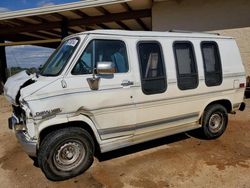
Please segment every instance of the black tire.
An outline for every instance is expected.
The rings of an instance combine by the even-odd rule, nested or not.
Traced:
[[[29,156],[29,158],[33,161],[33,165],[36,167],[39,167],[38,162],[38,158],[37,157]]]
[[[205,138],[210,139],[215,139],[221,136],[225,131],[227,126],[228,120],[228,115],[227,111],[225,107],[219,104],[214,104],[209,106],[205,109],[205,110],[203,114],[202,123],[202,131]]]
[[[38,162],[39,166],[42,170],[47,178],[54,181],[58,181],[68,179],[76,176],[82,173],[88,169],[92,165],[93,161],[94,149],[94,143],[92,138],[88,132],[80,128],[74,127],[67,127],[69,128],[64,128],[50,133],[43,139],[38,152]]]

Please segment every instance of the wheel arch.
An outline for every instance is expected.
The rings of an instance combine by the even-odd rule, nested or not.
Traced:
[[[200,115],[200,119],[199,122],[201,122],[202,116],[204,112],[207,107],[212,105],[215,104],[219,104],[225,107],[228,113],[231,113],[232,111],[232,104],[230,100],[228,99],[219,99],[211,101],[210,102],[206,104],[202,110]]]
[[[39,146],[40,144],[47,134],[53,131],[61,129],[68,127],[78,127],[83,129],[87,131],[91,136],[92,137],[95,144],[95,150],[98,151],[100,150],[100,144],[101,140],[97,130],[93,122],[87,117],[83,115],[79,115],[79,116],[68,118],[68,121],[59,123],[60,124],[53,124],[45,126],[42,127],[39,131],[39,136],[38,134],[39,142]]]

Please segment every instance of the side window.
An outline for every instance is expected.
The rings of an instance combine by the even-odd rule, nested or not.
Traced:
[[[188,42],[175,42],[174,45],[174,51],[176,64],[177,74],[177,80],[179,89],[184,90],[193,89],[197,87],[198,85],[198,74],[197,67],[195,59],[195,56],[193,48],[192,43]]]
[[[72,75],[92,74],[94,66],[95,68],[97,63],[97,62],[106,61],[113,61],[116,67],[116,73],[123,73],[128,72],[128,60],[126,48],[125,44],[123,41],[115,40],[101,40],[97,39],[91,41],[86,48],[74,67],[72,71]]]
[[[139,42],[137,47],[138,47],[139,62],[140,66],[141,81],[142,85],[142,89],[145,94],[151,94],[162,93],[166,91],[167,86],[166,79],[165,68],[162,55],[161,48],[160,44],[157,42]]]
[[[83,53],[72,70],[71,74],[72,73],[74,75],[91,74],[93,69],[93,62],[94,56],[93,58],[94,53],[93,52],[94,50],[93,41],[88,44],[88,45],[85,49]]]
[[[218,46],[217,43],[213,42],[202,42],[201,44],[201,48],[203,59],[205,74],[205,82],[207,86],[216,86],[221,84],[222,82],[222,68],[221,63]]]

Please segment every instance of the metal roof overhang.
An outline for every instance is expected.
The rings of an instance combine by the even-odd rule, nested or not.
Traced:
[[[0,39],[1,41],[0,46],[4,46],[28,44],[32,44],[49,47],[57,47],[61,39],[69,34],[96,29],[114,29],[137,30],[151,30],[151,14],[152,0],[86,0],[80,2],[57,5],[11,12],[1,13],[0,16]],[[3,41],[12,41],[9,43],[3,43]]]

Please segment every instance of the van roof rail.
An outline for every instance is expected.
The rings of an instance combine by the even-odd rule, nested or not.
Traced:
[[[173,32],[184,33],[202,33],[207,34],[220,35],[219,33],[212,33],[208,32],[196,31],[180,30],[170,29],[172,30],[167,31],[169,32]]]

